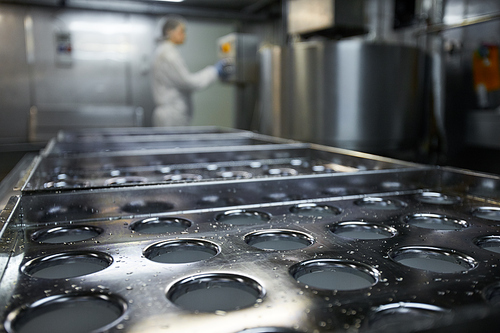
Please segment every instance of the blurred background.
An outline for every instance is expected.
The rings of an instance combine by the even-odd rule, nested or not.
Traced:
[[[190,69],[196,71],[225,57],[231,57],[235,64],[235,73],[224,82],[220,82],[194,95],[194,126],[212,125],[249,130],[264,134],[339,147],[417,162],[453,166],[491,173],[500,174],[500,79],[498,46],[500,42],[500,2],[493,0],[195,0],[174,1],[134,0],[19,0],[0,2],[0,179],[26,154],[38,152],[61,129],[150,126],[154,104],[150,88],[149,65],[160,35],[160,21],[166,14],[179,14],[187,18],[187,42],[179,49]],[[220,51],[223,43],[230,43],[236,51],[230,54]]]

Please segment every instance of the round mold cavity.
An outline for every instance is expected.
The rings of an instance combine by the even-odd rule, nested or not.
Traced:
[[[115,177],[105,180],[104,184],[105,186],[120,185],[129,185],[144,184],[148,182],[148,180],[146,177],[132,176],[128,176],[124,177]]]
[[[486,287],[483,291],[483,296],[491,305],[495,307],[500,308],[500,283],[496,281],[496,283],[490,285]]]
[[[244,226],[245,225],[251,225],[260,224],[268,222],[271,218],[269,214],[257,211],[247,210],[230,210],[216,216],[216,220],[225,224],[238,225]]]
[[[63,279],[86,275],[101,271],[110,266],[113,261],[112,257],[104,253],[98,252],[66,252],[39,257],[29,261],[20,268],[22,272],[32,277],[48,279]]]
[[[245,235],[245,242],[254,247],[265,250],[292,250],[301,249],[309,246],[314,243],[314,238],[307,234],[301,232],[289,230],[266,230],[262,231],[258,231]]]
[[[128,203],[121,207],[122,211],[130,213],[142,214],[159,213],[172,210],[175,206],[171,203],[159,201],[149,201],[139,200]]]
[[[471,257],[453,250],[431,247],[408,246],[394,250],[390,255],[393,260],[408,267],[439,273],[462,273],[473,269],[477,266],[477,262]]]
[[[500,235],[488,235],[490,236],[485,236],[474,239],[474,243],[482,249],[497,253],[500,253]]]
[[[44,207],[40,207],[37,217],[40,222],[47,222],[57,220],[63,220],[80,219],[87,218],[99,212],[96,209],[88,206],[82,205],[72,204],[67,206],[63,205],[54,205],[51,207],[46,208]]]
[[[497,221],[500,221],[500,207],[481,207],[474,209],[473,214],[474,216],[485,219]]]
[[[91,239],[100,235],[103,231],[103,229],[97,227],[89,226],[73,226],[62,226],[51,228],[39,230],[35,232],[31,235],[31,239],[36,242],[40,243],[51,244],[59,244],[83,241]]]
[[[299,174],[297,170],[292,168],[272,168],[267,171],[268,175],[277,176],[295,176]]]
[[[237,171],[225,171],[217,173],[217,176],[221,178],[243,179],[251,178],[253,177],[252,173],[245,171],[241,171],[235,170]]]
[[[181,240],[175,240],[156,243],[149,246],[143,251],[144,256],[148,259],[155,262],[169,264],[188,263],[210,259],[220,252],[218,245],[207,241],[194,239],[183,239]]]
[[[341,209],[334,206],[325,205],[313,203],[306,203],[302,204],[296,205],[290,208],[291,212],[302,216],[306,216],[319,217],[317,216],[327,217],[341,214]]]
[[[172,217],[151,217],[134,222],[130,225],[130,229],[136,232],[147,234],[159,234],[175,232],[181,232],[187,229],[192,225],[191,221],[185,219]]]
[[[58,181],[53,181],[45,182],[43,186],[46,189],[55,189],[68,188],[81,187],[85,187],[90,186],[88,182],[81,181],[61,180],[56,180]]]
[[[370,316],[369,321],[370,329],[379,332],[414,332],[432,328],[436,322],[449,312],[448,310],[438,306],[420,303],[415,303],[401,302],[399,303],[387,304],[375,308]]]
[[[174,284],[167,292],[167,298],[176,305],[181,308],[192,311],[199,312],[232,311],[249,307],[259,302],[265,296],[265,292],[262,286],[254,280],[244,276],[233,274],[217,274],[206,274],[188,277]]]
[[[457,196],[451,196],[447,195],[437,192],[423,192],[416,195],[415,198],[419,201],[423,203],[433,204],[450,205],[455,204],[461,201],[461,198]]]
[[[244,203],[244,200],[240,198],[234,197],[221,197],[217,195],[208,195],[203,197],[199,200],[197,204],[203,207],[214,207],[233,206],[240,205]]]
[[[290,268],[291,275],[299,282],[314,288],[330,290],[337,290],[346,291],[364,289],[372,286],[378,282],[379,274],[375,269],[367,265],[353,262],[334,259],[315,259],[302,262],[295,265]]]
[[[163,180],[166,181],[198,181],[204,178],[199,174],[185,173],[181,173],[179,174],[167,175],[163,177]]]
[[[264,200],[270,202],[277,202],[288,201],[299,200],[304,198],[303,195],[295,194],[290,194],[282,192],[275,192],[277,193],[272,193],[267,195],[263,197]]]
[[[442,230],[461,230],[468,227],[470,225],[464,220],[456,219],[454,218],[436,214],[413,214],[405,217],[405,222],[410,225],[418,227],[427,229]]]
[[[10,333],[28,333],[32,332],[43,333],[77,333],[100,332],[105,331],[116,325],[127,310],[127,303],[122,299],[116,296],[112,295],[88,294],[90,295],[60,295],[48,297],[22,307],[8,314],[7,318],[4,324],[6,331]]]
[[[347,221],[345,222],[341,222],[334,225],[330,228],[330,231],[339,236],[353,239],[368,240],[377,240],[391,238],[397,235],[399,233],[395,228],[378,224],[359,221]]]
[[[399,200],[383,198],[375,197],[368,197],[355,201],[355,204],[362,207],[371,209],[376,210],[398,210],[407,207],[405,203]]]

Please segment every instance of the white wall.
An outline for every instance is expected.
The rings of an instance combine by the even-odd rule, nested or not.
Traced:
[[[234,24],[217,22],[202,20],[196,20],[187,18],[187,36],[185,44],[181,46],[179,50],[184,57],[190,70],[194,72],[214,63],[218,60],[217,55],[216,41],[218,38],[235,31]],[[194,93],[194,112],[193,125],[213,125],[227,127],[233,127],[235,117],[234,113],[235,107],[235,86],[218,82],[204,90]]]

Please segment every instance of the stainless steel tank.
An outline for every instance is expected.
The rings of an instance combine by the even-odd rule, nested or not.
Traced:
[[[418,49],[411,47],[378,43],[372,43],[360,40],[344,40],[340,41],[317,41],[296,43],[284,50],[282,58],[282,84],[281,135],[303,141],[310,141],[360,151],[381,152],[415,146],[417,139],[422,136],[424,64],[425,58]]]

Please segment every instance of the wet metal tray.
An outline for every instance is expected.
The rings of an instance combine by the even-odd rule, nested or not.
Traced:
[[[111,140],[61,142],[56,139],[51,140],[41,154],[45,156],[60,156],[83,155],[90,156],[109,155],[114,153],[123,154],[123,152],[130,152],[147,150],[153,154],[155,150],[170,149],[181,149],[199,147],[217,147],[221,150],[223,147],[240,146],[252,146],[293,143],[295,141],[283,139],[247,132],[237,132],[233,133],[209,133],[187,134],[174,134],[143,136],[139,138],[135,137],[110,136]]]
[[[122,142],[151,141],[167,139],[172,136],[185,135],[215,134],[236,133],[250,133],[252,132],[241,130],[214,126],[180,127],[140,127],[118,128],[93,128],[78,130],[63,130],[58,133],[57,138],[57,142],[88,142],[109,141]]]
[[[228,148],[221,152],[220,148],[184,149],[182,153],[174,150],[167,150],[160,154],[137,153],[132,155],[123,155],[83,157],[40,157],[36,168],[22,190],[29,191],[128,186],[167,183],[206,181],[216,181],[232,179],[267,177],[279,177],[334,173],[348,173],[357,171],[423,167],[415,164],[351,151],[308,144],[285,144],[256,148],[251,146]]]
[[[270,333],[275,332],[340,332],[495,331],[500,305],[500,178],[453,169],[424,168],[272,179],[259,179],[91,190],[57,193],[31,193],[13,201],[2,219],[7,221],[1,245],[5,265],[0,287],[1,320],[7,332],[150,332]]]

